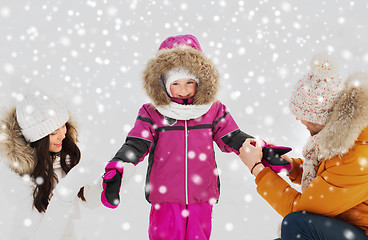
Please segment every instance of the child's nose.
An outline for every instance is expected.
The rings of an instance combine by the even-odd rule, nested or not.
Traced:
[[[180,89],[180,93],[183,93],[181,94],[186,93],[188,92],[188,89],[185,87],[183,87]]]

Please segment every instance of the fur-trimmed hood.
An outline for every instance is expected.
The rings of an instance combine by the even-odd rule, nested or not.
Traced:
[[[327,159],[347,153],[355,144],[361,134],[368,124],[368,73],[356,73],[351,75],[350,75],[346,81],[343,89],[324,128],[319,132],[319,136],[317,144],[322,158]],[[368,141],[368,139],[363,139],[363,141]]]
[[[170,49],[163,49],[159,50],[156,56],[148,62],[143,74],[144,88],[148,96],[153,102],[155,106],[169,105],[172,101],[166,92],[164,85],[162,82],[162,75],[168,71],[178,67],[187,69],[199,79],[199,83],[196,94],[195,93],[193,104],[198,105],[203,105],[212,103],[216,101],[216,96],[219,86],[219,74],[215,66],[210,59],[206,57],[203,53],[189,46],[180,46]]]
[[[28,174],[30,175],[33,171],[36,164],[36,160],[35,151],[25,139],[22,134],[21,129],[17,121],[16,108],[14,107],[9,110],[0,121],[0,159],[4,161],[8,165],[10,169],[20,175]],[[69,118],[68,123],[71,127],[67,131],[67,135],[71,136],[73,140],[77,141],[77,135],[76,126],[74,122]]]

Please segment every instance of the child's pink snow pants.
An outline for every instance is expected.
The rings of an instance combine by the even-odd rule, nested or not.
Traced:
[[[187,205],[183,205],[175,203],[168,203],[152,204],[151,208],[149,230],[149,236],[150,240],[207,240],[210,238],[211,230],[212,205],[207,202],[198,203]]]

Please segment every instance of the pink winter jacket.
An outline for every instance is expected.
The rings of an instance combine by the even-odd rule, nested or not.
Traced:
[[[136,165],[149,153],[149,161],[146,182],[146,199],[152,203],[170,203],[191,204],[204,201],[217,202],[219,197],[220,185],[214,153],[213,140],[223,152],[234,152],[238,155],[238,150],[245,139],[250,136],[240,131],[236,123],[223,104],[218,101],[211,106],[208,112],[196,119],[188,120],[181,120],[169,119],[161,114],[150,104],[144,104],[139,111],[137,119],[133,128],[128,134],[126,142],[118,152],[112,161],[130,162]]]

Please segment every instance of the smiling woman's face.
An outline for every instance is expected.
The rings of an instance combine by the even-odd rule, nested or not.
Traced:
[[[49,151],[55,153],[57,153],[61,151],[62,147],[62,142],[65,137],[67,130],[65,123],[63,126],[53,132],[49,135]]]

